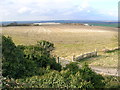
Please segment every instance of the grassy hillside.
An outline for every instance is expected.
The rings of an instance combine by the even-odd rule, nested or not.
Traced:
[[[30,26],[12,27],[3,27],[3,34],[7,36],[11,36],[16,45],[27,45],[36,44],[37,41],[42,40],[46,40],[51,42],[55,44],[55,49],[52,53],[57,56],[66,58],[71,60],[73,55],[77,56],[83,53],[90,52],[96,50],[98,51],[103,49],[106,48],[113,48],[118,46],[118,44],[117,40],[114,40],[114,38],[118,33],[115,31],[118,29],[114,28],[107,27],[89,26],[69,25],[60,25],[58,26]],[[110,58],[110,62],[108,62],[106,66],[115,67],[116,67],[117,61],[117,55],[115,55],[115,56],[111,53],[107,54],[101,54],[103,55],[96,58],[92,58],[94,59],[89,61],[92,61],[90,62],[87,60],[91,65],[97,65],[104,66],[104,60],[109,61]],[[115,61],[113,65],[112,64],[112,59],[113,57]]]

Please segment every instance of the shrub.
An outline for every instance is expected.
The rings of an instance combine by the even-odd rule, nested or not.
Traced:
[[[50,49],[49,48],[54,46],[52,45],[54,44],[52,44],[48,42],[43,41],[43,44],[41,40],[40,44],[28,46],[19,46],[19,48],[21,48],[24,52],[25,53],[24,57],[29,60],[34,61],[37,65],[37,67],[47,67],[49,65],[51,69],[58,70],[60,71],[61,69],[61,65],[57,63],[56,64],[56,59],[50,55]],[[49,51],[47,50],[49,49]]]
[[[30,78],[22,79],[15,80],[19,83],[24,83],[23,88],[60,88],[65,87],[66,83],[65,85],[64,79],[59,72],[55,71],[53,71],[49,73],[42,76],[34,76]]]
[[[42,40],[38,42],[37,41],[37,45],[42,47],[48,52],[50,52],[54,50],[54,48],[55,48],[53,43],[43,40]]]
[[[72,88],[79,88],[83,89],[88,88],[94,88],[93,84],[89,81],[84,80],[81,76],[80,72],[78,72],[74,75],[70,75],[69,79],[70,77],[70,82],[69,86]]]
[[[94,88],[103,88],[105,85],[103,76],[96,73],[91,70],[86,63],[85,63],[81,69],[81,72],[80,72],[82,79],[86,80],[87,82],[91,82],[93,84]]]
[[[61,65],[57,63],[56,62],[55,58],[50,55],[50,53],[51,49],[48,48],[53,47],[53,44],[48,42],[43,41],[43,44],[46,44],[41,46],[42,42],[38,42],[40,43],[38,45],[26,46],[21,45],[17,46],[14,43],[10,37],[7,37],[3,36],[2,41],[3,46],[2,49],[3,57],[2,55],[3,63],[3,76],[5,77],[7,76],[13,78],[19,78],[31,76],[41,72],[38,72],[39,68],[41,67],[41,68],[45,67],[45,68],[49,65],[51,69],[58,70],[60,71],[61,69]],[[49,51],[47,50],[49,49]]]
[[[15,45],[10,37],[7,37],[7,39],[4,35],[2,38],[2,46],[3,44],[2,49],[2,59],[3,63],[2,67],[3,71],[2,73],[4,77],[9,76],[7,77],[16,78],[20,78],[25,76],[29,76],[33,75],[35,70],[36,70],[36,66],[34,62],[24,58],[24,52]]]
[[[74,77],[73,80],[76,78],[77,79],[75,80],[79,80],[77,77],[81,78],[79,79],[83,81],[80,82],[85,81],[86,84],[89,84],[88,87],[101,88],[102,86],[102,89],[105,85],[104,79],[103,76],[100,75],[94,72],[90,69],[86,63],[80,68],[79,69],[76,63],[71,63],[67,65],[66,64],[65,70],[67,70],[67,71],[63,73],[63,75],[67,82],[70,83],[72,79],[71,78]],[[80,83],[76,84],[78,83],[75,84],[78,85]],[[76,76],[77,73],[78,76]],[[67,78],[68,76],[69,78]],[[77,82],[79,81],[75,81]],[[75,86],[77,87],[79,86]],[[72,77],[71,76],[72,74]]]
[[[79,71],[79,68],[77,64],[78,63],[72,62],[69,64],[68,63],[64,69],[65,70],[69,69],[70,70],[72,74],[74,74]]]
[[[106,85],[105,88],[120,88],[120,77],[118,76],[104,76]]]
[[[19,87],[26,88],[80,88],[84,89],[91,88],[104,88],[104,83],[100,82],[103,80],[100,78],[99,79],[100,75],[99,77],[95,72],[93,75],[93,73],[86,65],[79,70],[79,71],[74,74],[73,75],[69,69],[65,70],[62,70],[61,72],[50,70],[50,67],[47,67],[47,69],[43,69],[43,70],[47,71],[42,73],[45,73],[41,76],[35,76],[27,78],[22,79],[12,80],[13,81],[9,80],[6,81],[4,82],[8,84],[4,84],[4,87],[6,87],[10,86],[14,88],[18,87],[21,88]],[[94,80],[96,79],[97,81]],[[84,73],[84,77],[83,75]]]

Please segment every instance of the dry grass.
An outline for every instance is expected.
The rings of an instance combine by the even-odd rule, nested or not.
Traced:
[[[112,48],[117,47],[118,44],[117,41],[113,40],[113,38],[116,34],[117,36],[116,28],[102,27],[94,26],[89,26],[71,25],[57,25],[53,26],[28,26],[10,27],[3,27],[3,34],[7,36],[9,36],[8,35],[12,37],[14,42],[18,45],[18,44],[22,44],[26,45],[35,44],[37,41],[42,40],[46,40],[54,43],[56,48],[54,52],[52,53],[57,55],[59,55],[58,56],[67,58],[71,59],[73,55],[79,55],[82,53],[94,51],[96,48],[96,50],[100,50],[104,48]]]
[[[99,53],[99,56],[98,57],[88,58],[90,59],[85,59],[79,62],[79,64],[84,64],[84,62],[86,62],[90,65],[95,66],[108,67],[114,68],[118,68],[118,53],[120,53],[120,51],[113,51],[115,52],[107,53]]]

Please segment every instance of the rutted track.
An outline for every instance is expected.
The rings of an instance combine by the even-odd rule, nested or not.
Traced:
[[[97,73],[106,75],[119,76],[120,76],[118,73],[118,69],[116,68],[107,68],[94,66],[90,66],[91,69]]]
[[[120,76],[118,72],[118,69],[116,68],[108,68],[95,66],[89,66],[92,70],[99,74],[106,75],[119,76]],[[68,60],[64,59],[65,58],[60,58],[60,62],[63,67],[67,64],[68,64],[72,61]],[[78,66],[81,67],[81,65]]]

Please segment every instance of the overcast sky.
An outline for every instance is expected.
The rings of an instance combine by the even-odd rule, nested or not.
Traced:
[[[120,0],[2,0],[0,3],[0,20],[5,21],[15,21],[38,20],[109,20],[117,20],[118,14],[118,1]]]

